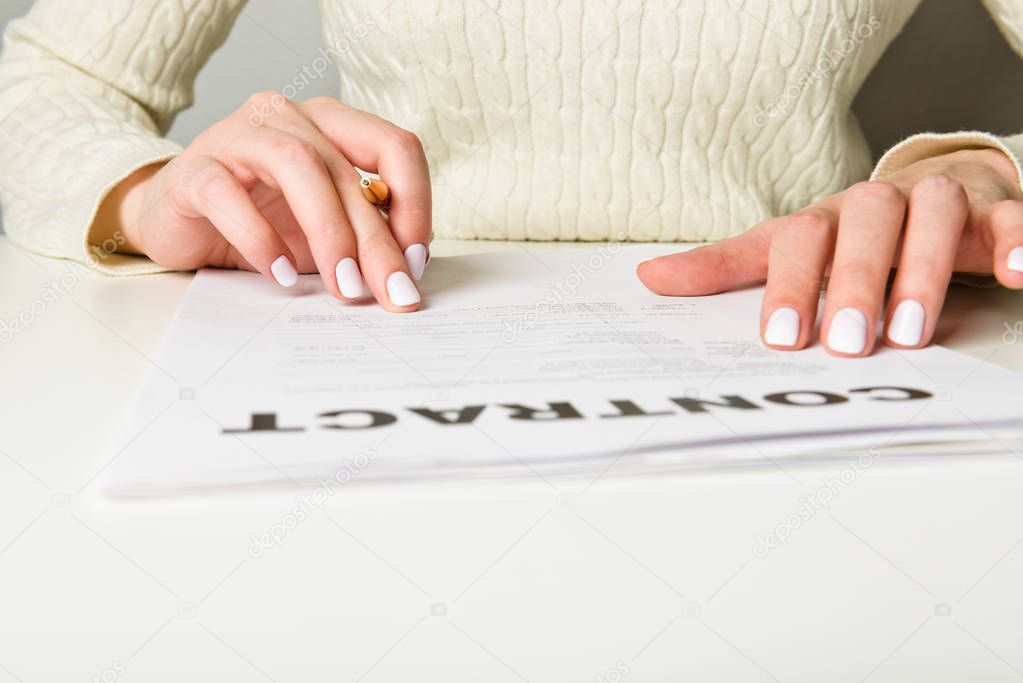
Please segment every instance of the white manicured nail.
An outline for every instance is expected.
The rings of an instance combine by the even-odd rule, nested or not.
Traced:
[[[864,314],[856,308],[848,307],[836,312],[831,321],[828,337],[828,347],[834,351],[850,355],[857,355],[863,352],[866,346],[867,338],[867,322]]]
[[[396,271],[389,276],[386,285],[388,295],[392,303],[397,306],[406,306],[419,303],[421,299],[419,292],[415,285],[406,273],[402,271]]]
[[[425,245],[417,243],[409,246],[404,253],[408,266],[413,277],[416,281],[420,280],[426,267],[427,259],[427,251]]]
[[[1023,272],[1023,247],[1016,247],[1009,252],[1007,263],[1007,269],[1018,272]]]
[[[772,346],[787,347],[794,347],[798,341],[800,330],[800,314],[792,307],[782,307],[777,309],[771,314],[764,333],[764,339],[765,343]]]
[[[359,267],[354,259],[350,257],[346,257],[337,264],[335,271],[338,286],[341,294],[347,298],[354,299],[361,297],[365,292],[364,284]]]
[[[887,329],[887,337],[896,344],[909,347],[917,346],[922,339],[926,313],[922,304],[915,300],[908,299],[901,302],[896,308]]]
[[[291,287],[297,282],[298,276],[296,269],[285,255],[282,255],[273,261],[270,267],[271,272],[278,284],[284,287]]]

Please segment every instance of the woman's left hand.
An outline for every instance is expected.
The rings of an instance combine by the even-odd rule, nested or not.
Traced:
[[[768,347],[789,350],[801,349],[812,343],[822,283],[828,278],[820,336],[830,354],[853,358],[870,354],[877,338],[890,272],[895,269],[884,330],[884,343],[901,348],[919,348],[931,341],[953,271],[994,275],[1004,287],[1023,290],[1023,196],[1013,162],[998,149],[960,151],[923,160],[881,180],[860,183],[791,215],[768,220],[733,238],[686,252],[642,262],[637,271],[642,282],[655,293],[679,296],[707,295],[767,282],[760,322],[761,337]]]

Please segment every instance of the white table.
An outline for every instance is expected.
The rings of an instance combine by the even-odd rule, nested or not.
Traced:
[[[760,558],[754,554],[754,538],[777,527],[846,463],[789,469],[793,476],[771,469],[628,478],[542,482],[352,486],[331,497],[326,509],[291,524],[297,490],[279,489],[134,502],[113,502],[96,494],[94,478],[109,454],[106,448],[189,281],[187,273],[124,279],[87,276],[62,295],[47,297],[48,283],[69,271],[67,264],[23,253],[0,239],[0,322],[36,308],[30,329],[0,347],[0,682],[13,681],[474,681],[861,681],[1015,681],[1023,677],[1023,455],[877,463],[842,490],[831,506],[795,528],[788,543]],[[956,289],[940,333],[943,343],[992,362],[1023,369],[1023,335],[1007,334],[1023,317],[1023,296],[1011,292]],[[292,526],[279,546],[253,558],[250,537],[283,522]],[[437,243],[435,255],[484,250],[558,248],[553,245]]]

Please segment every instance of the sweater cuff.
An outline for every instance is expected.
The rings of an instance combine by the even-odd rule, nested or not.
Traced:
[[[167,162],[179,154],[183,148],[163,138],[137,139],[127,138],[118,142],[114,149],[104,146],[105,159],[98,167],[90,172],[89,187],[82,188],[80,196],[92,198],[88,203],[83,203],[82,208],[88,212],[79,218],[72,217],[65,227],[72,233],[66,235],[68,240],[75,240],[78,244],[76,250],[81,252],[88,265],[98,272],[108,275],[136,275],[166,272],[172,269],[161,266],[144,256],[115,253],[115,249],[123,242],[115,237],[103,244],[93,244],[88,241],[101,204],[115,187],[138,170],[150,165]]]
[[[964,131],[951,133],[925,133],[914,135],[899,143],[887,151],[878,162],[871,176],[870,180],[876,180],[892,174],[922,160],[967,149],[997,149],[1006,154],[1012,161],[1016,170],[1018,182],[1023,190],[1023,135],[1008,137],[1000,137],[987,133],[975,131]]]
[[[871,175],[871,180],[875,180],[897,172],[919,161],[941,155],[968,149],[997,149],[1006,154],[1012,161],[1017,173],[1017,180],[1023,190],[1023,135],[1003,138],[982,132],[957,132],[955,133],[925,133],[912,136],[893,147],[880,159]],[[952,279],[952,283],[973,287],[994,287],[999,284],[993,276],[964,273],[955,273]]]

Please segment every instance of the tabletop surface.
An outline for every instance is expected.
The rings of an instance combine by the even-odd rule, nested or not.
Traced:
[[[0,682],[11,681],[531,681],[871,681],[1015,681],[1023,678],[1023,454],[885,461],[847,477],[849,463],[650,476],[460,483],[365,484],[327,493],[323,506],[309,506],[309,490],[282,488],[125,502],[108,500],[96,492],[97,477],[114,455],[108,447],[192,276],[183,273],[127,278],[95,276],[69,264],[22,252],[0,238]],[[1023,295],[1002,290],[952,289],[938,341],[988,362],[1023,370]],[[481,251],[558,249],[558,245],[438,241],[431,250],[439,256]],[[768,550],[757,539],[784,529],[785,544]],[[826,487],[834,493],[825,507],[807,506]]]

